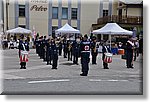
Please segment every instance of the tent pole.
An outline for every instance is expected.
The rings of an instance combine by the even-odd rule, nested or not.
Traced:
[[[111,35],[109,33],[109,37],[110,45],[110,50],[111,48]]]
[[[103,40],[103,34],[101,34],[101,40]]]
[[[110,36],[110,51],[111,49],[111,34]]]

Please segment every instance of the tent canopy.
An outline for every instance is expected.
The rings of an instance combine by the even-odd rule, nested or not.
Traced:
[[[32,32],[32,31],[24,28],[18,27],[17,28],[11,29],[6,31],[6,33],[15,34],[31,34]]]
[[[80,31],[76,29],[75,29],[72,27],[71,27],[67,22],[64,26],[59,29],[58,29],[54,32],[57,34],[61,34],[59,33],[64,34],[76,33],[80,33]]]
[[[104,34],[117,35],[132,35],[133,32],[131,31],[126,30],[120,27],[118,24],[114,23],[107,23],[105,26],[97,30],[95,30],[91,33],[96,34]]]

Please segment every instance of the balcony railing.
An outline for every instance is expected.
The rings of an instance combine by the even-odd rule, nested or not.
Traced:
[[[104,24],[110,22],[120,23],[125,24],[143,24],[143,17],[139,16],[123,16],[114,15],[110,16],[106,16],[101,18],[98,18],[97,23],[98,24]]]

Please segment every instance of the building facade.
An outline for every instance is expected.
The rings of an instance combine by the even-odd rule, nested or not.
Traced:
[[[136,33],[138,37],[143,31],[143,0],[120,0],[116,2],[113,2],[112,9],[113,10],[111,15],[110,15],[106,12],[107,11],[103,12],[103,16],[102,16],[98,18],[97,19],[97,23],[93,24],[92,25],[93,30],[98,29],[102,27],[107,23],[110,22],[114,22],[118,24],[122,27],[128,30],[133,31],[135,29],[136,29]],[[99,35],[98,38],[102,40],[104,37],[103,35]],[[105,38],[108,39],[108,36],[106,35],[105,34]]]
[[[4,25],[5,25],[4,29],[5,31],[19,26],[22,27],[32,30],[34,28],[36,32],[37,32],[41,35],[51,35],[54,33],[55,29],[57,29],[61,27],[66,23],[68,23],[73,27],[81,31],[82,34],[86,34],[85,33],[89,34],[92,29],[91,25],[94,23],[97,23],[97,18],[101,17],[103,14],[103,9],[110,14],[114,12],[112,6],[113,6],[112,2],[115,0],[3,0],[4,4],[4,15],[6,19],[4,19]]]
[[[97,19],[102,17],[114,15],[118,15],[119,13],[119,8],[118,10],[120,0],[3,0],[4,8],[4,31],[8,30],[19,26],[25,28],[32,30],[35,29],[35,31],[41,35],[50,35],[54,34],[55,30],[62,27],[65,23],[69,24],[73,27],[79,30],[80,30],[81,34],[89,34],[96,26],[93,27],[92,23],[93,24],[97,24],[98,20]],[[140,13],[136,13],[135,12],[135,9],[130,9],[128,13],[128,15],[132,15],[135,13],[137,15]],[[136,12],[140,11],[136,9]]]

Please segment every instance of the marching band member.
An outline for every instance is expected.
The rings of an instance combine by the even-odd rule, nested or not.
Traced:
[[[126,56],[126,60],[127,68],[133,68],[133,63],[132,65],[133,58],[134,44],[132,38],[129,38],[128,42],[127,40],[127,45],[126,49],[127,53]]]
[[[73,51],[73,63],[78,65],[78,60],[80,49],[80,39],[78,38],[76,39],[75,40],[72,45]]]
[[[52,55],[52,63],[53,61],[52,65],[52,69],[57,69],[58,63],[58,48],[56,44],[55,39],[52,39],[51,41]]]
[[[58,42],[59,48],[59,56],[63,55],[62,54],[62,42],[60,38],[59,40],[59,44]]]
[[[83,42],[82,40],[80,44],[81,50],[81,58],[82,70],[82,74],[79,75],[83,76],[87,76],[88,75],[89,67],[90,57],[89,59],[90,55],[90,41],[88,41],[88,37],[86,34],[83,39]]]
[[[51,42],[51,38],[49,38],[46,44],[46,57],[47,65],[49,65],[50,64],[51,66],[52,54]]]
[[[67,58],[67,42],[66,37],[64,37],[63,42],[63,46],[64,58]]]
[[[43,43],[43,61],[46,61],[46,42],[47,44],[46,36],[44,36]]]
[[[94,37],[92,38],[91,49],[92,60],[92,64],[97,64],[96,62],[97,54],[98,56],[98,51],[96,43],[96,37]]]
[[[108,65],[109,64],[104,61],[104,60],[106,56],[105,57],[105,53],[109,53],[107,52],[111,53],[111,51],[107,46],[105,41],[103,44],[102,51],[102,55],[103,65],[103,69],[109,69]]]
[[[72,45],[70,40],[67,41],[67,45],[68,51],[67,49],[68,55],[68,61],[72,60]]]
[[[22,40],[20,40],[19,45],[19,50],[20,64],[21,65],[20,69],[26,69],[26,62],[28,62],[28,55],[29,47],[29,43],[28,43],[26,38],[25,40],[23,34],[22,36]]]

